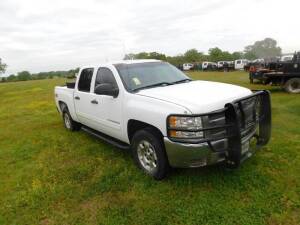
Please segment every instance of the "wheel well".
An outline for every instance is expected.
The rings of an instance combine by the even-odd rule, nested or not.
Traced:
[[[62,113],[65,107],[66,108],[68,109],[67,104],[65,102],[61,101],[57,102],[59,103],[59,106]]]
[[[128,137],[130,142],[135,132],[137,132],[139,130],[147,128],[152,128],[158,136],[162,138],[163,136],[163,135],[160,130],[156,127],[147,123],[131,119],[133,120],[129,120],[127,126]]]

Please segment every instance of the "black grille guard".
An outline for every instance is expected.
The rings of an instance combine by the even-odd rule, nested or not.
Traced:
[[[229,103],[227,103],[223,109],[209,113],[193,115],[169,115],[167,119],[167,127],[169,139],[175,142],[197,144],[207,142],[211,147],[211,142],[228,138],[227,161],[235,167],[239,166],[244,157],[242,154],[242,144],[254,137],[257,139],[256,146],[258,148],[265,145],[269,142],[271,135],[271,105],[270,92],[266,90],[261,90],[259,91],[254,91],[254,93],[248,96],[241,98]],[[217,115],[217,114],[225,113],[225,125],[219,126],[212,126],[194,130],[178,129],[170,128],[168,124],[169,118],[171,116],[180,116],[189,117],[201,116],[201,117]],[[226,130],[226,134],[218,137],[204,137],[203,139],[195,138],[184,139],[182,138],[173,138],[169,136],[170,130],[195,132],[196,131],[204,131],[222,129]],[[259,100],[259,112],[254,111],[255,114],[253,123],[246,123],[243,102],[251,99],[255,99],[256,104]]]

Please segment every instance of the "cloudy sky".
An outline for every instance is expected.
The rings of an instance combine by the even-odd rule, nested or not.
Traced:
[[[292,52],[300,49],[300,43],[299,0],[211,0],[207,1],[191,0],[79,0],[0,0],[0,58],[9,65],[6,75],[23,70],[34,72],[54,70],[66,70],[86,64],[91,64],[121,59],[125,52],[158,51],[172,56],[183,52],[190,48],[195,48],[206,53],[209,48],[217,46],[223,50],[234,51],[243,50],[244,46],[251,44],[255,41],[270,37],[276,39],[285,52]]]

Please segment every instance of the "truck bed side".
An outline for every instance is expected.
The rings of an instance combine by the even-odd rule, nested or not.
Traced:
[[[61,114],[61,104],[63,103],[67,105],[68,109],[73,120],[77,121],[78,123],[78,120],[75,109],[74,100],[74,89],[69,88],[66,86],[56,86],[55,89],[55,102],[58,109]]]

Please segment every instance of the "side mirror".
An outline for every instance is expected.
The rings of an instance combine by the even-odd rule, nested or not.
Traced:
[[[106,95],[111,96],[115,98],[117,97],[119,93],[119,89],[116,87],[115,87],[110,83],[105,83],[97,85],[94,92],[96,93],[94,94],[102,95]]]

